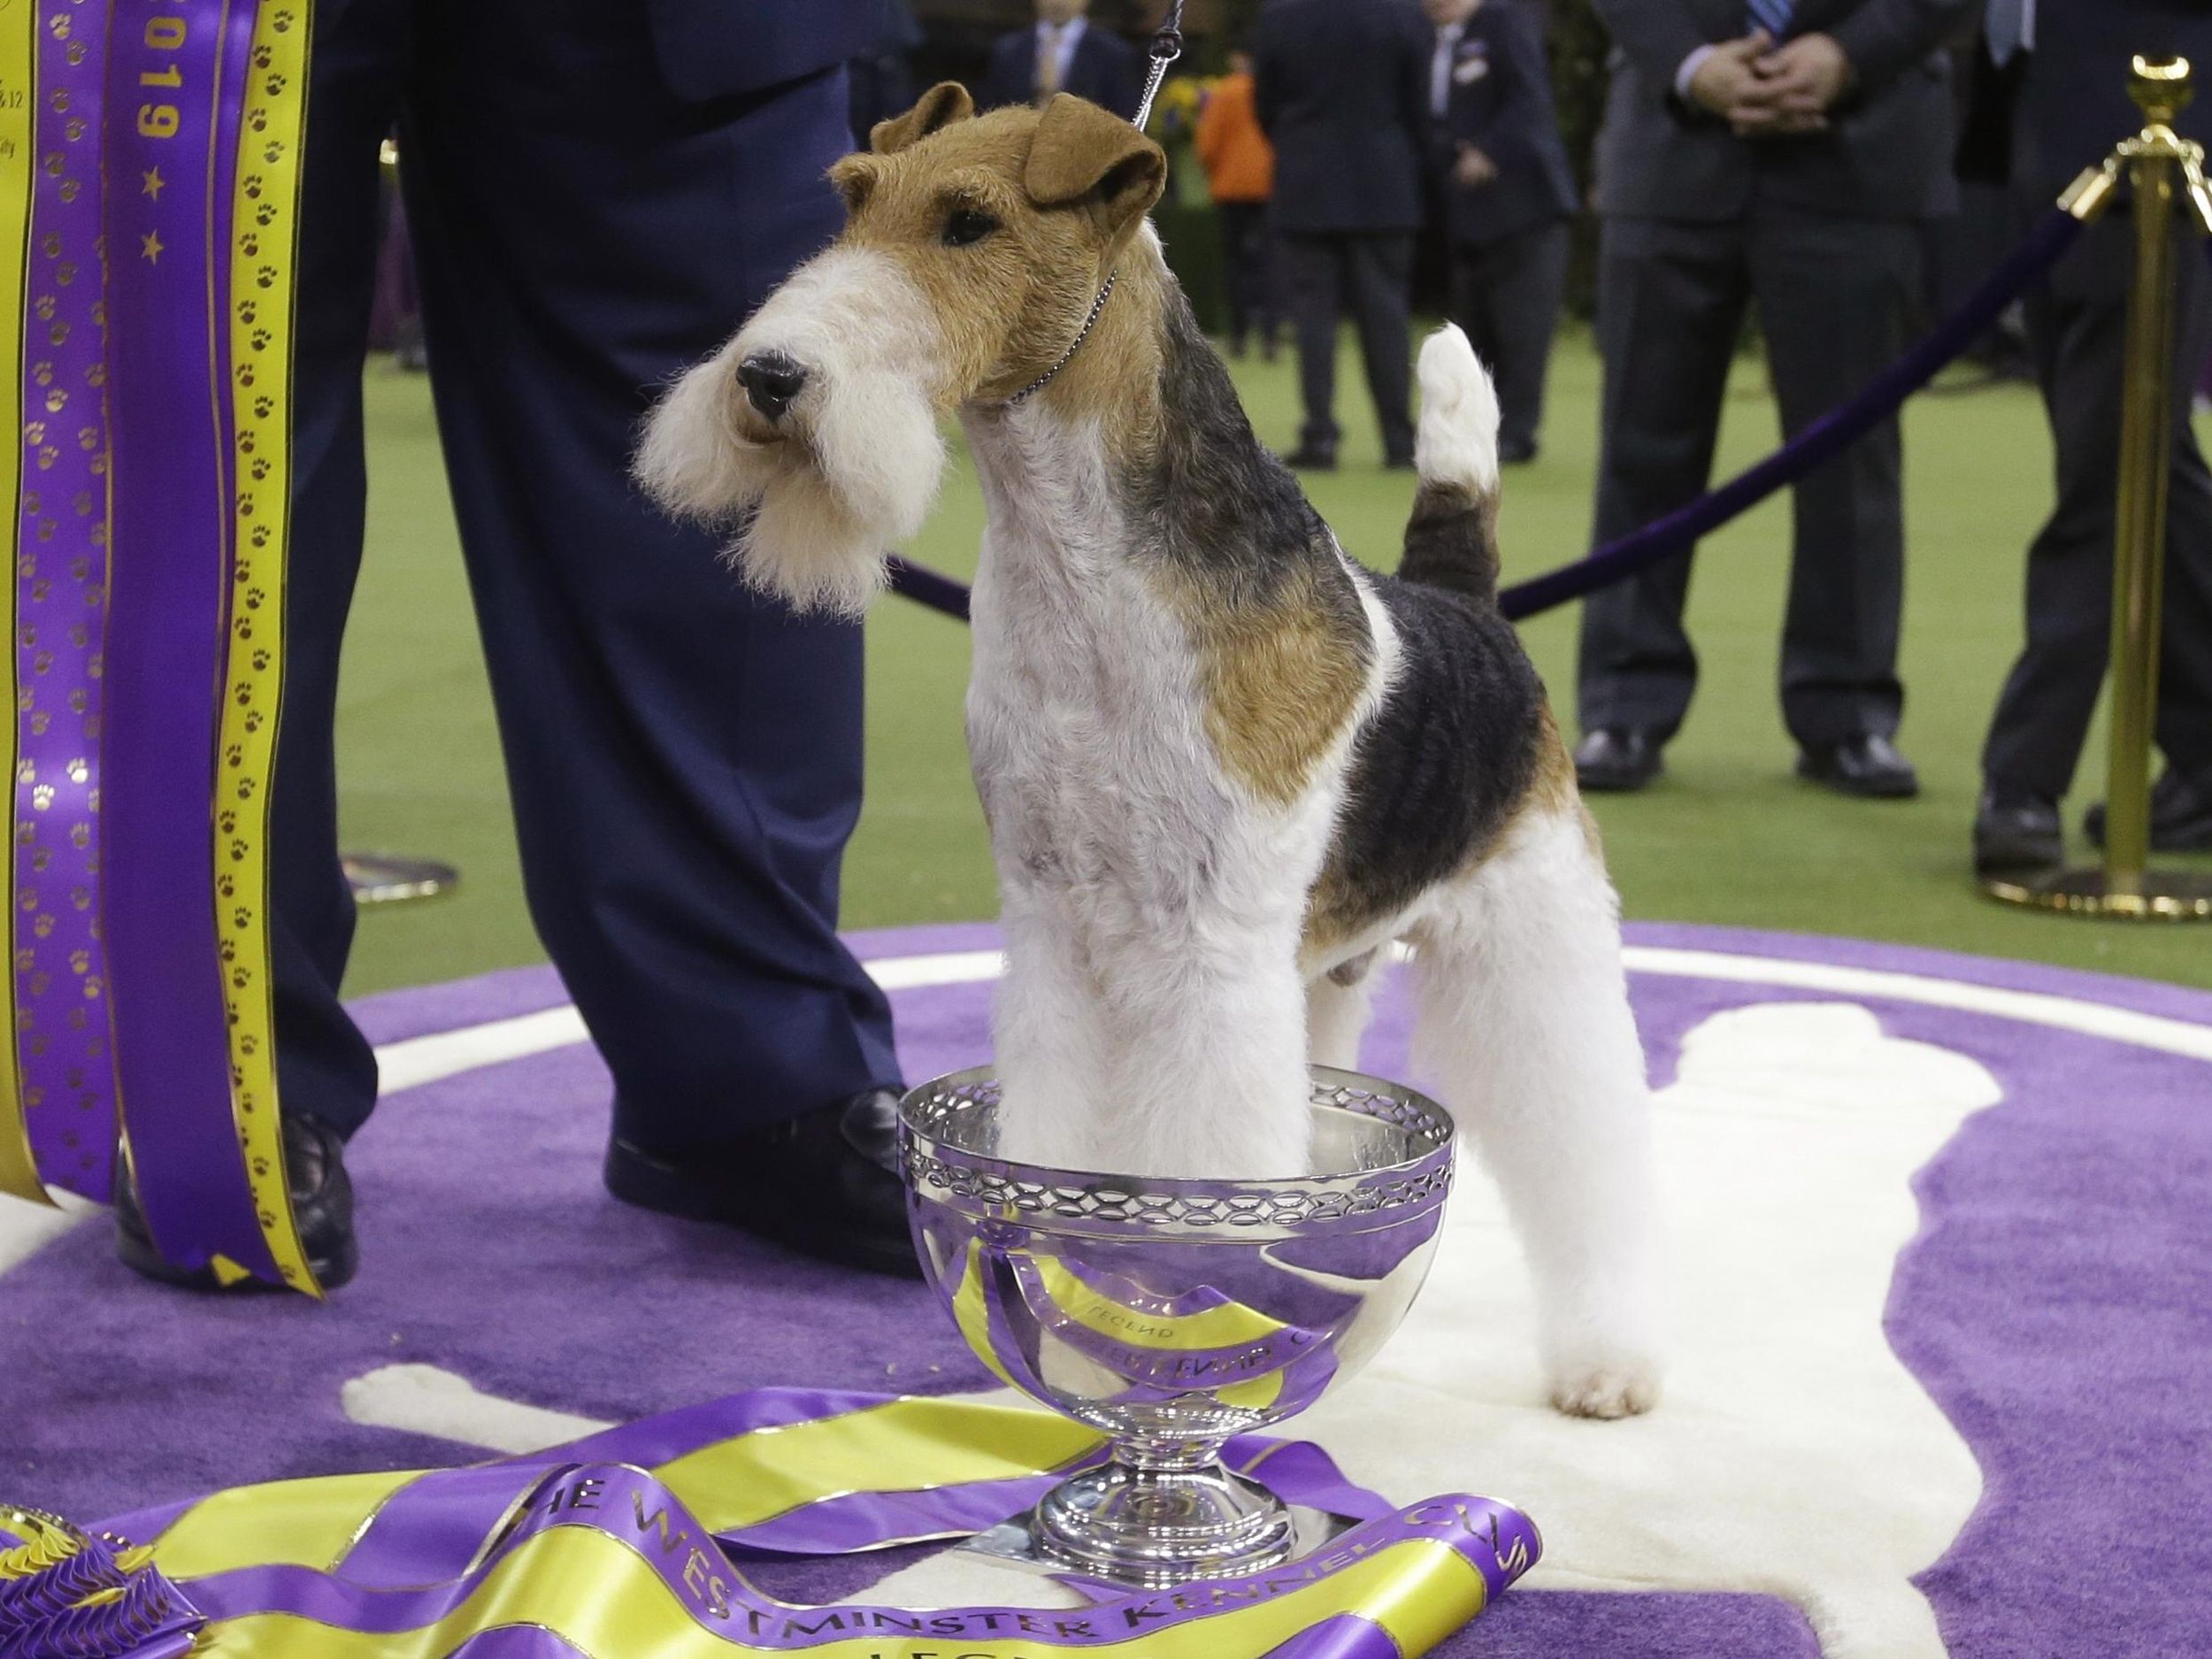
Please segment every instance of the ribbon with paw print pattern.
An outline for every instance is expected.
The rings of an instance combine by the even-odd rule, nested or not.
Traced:
[[[274,1076],[268,908],[269,783],[278,724],[290,452],[290,338],[310,19],[306,0],[21,0],[0,10],[0,248],[19,256],[0,340],[0,383],[19,390],[21,442],[6,458],[16,503],[12,619],[14,847],[8,873],[13,951],[0,1061],[0,1192],[110,1198],[124,1147],[155,1241],[172,1263],[315,1291],[287,1197]]]

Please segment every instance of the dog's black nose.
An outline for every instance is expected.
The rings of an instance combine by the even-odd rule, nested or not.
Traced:
[[[808,378],[807,371],[786,355],[773,350],[748,356],[739,365],[738,376],[753,406],[770,420],[780,419],[803,390]]]

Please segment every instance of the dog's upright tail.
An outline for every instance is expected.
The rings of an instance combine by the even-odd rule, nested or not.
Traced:
[[[1416,457],[1419,484],[1399,572],[1403,579],[1486,601],[1494,599],[1500,564],[1496,538],[1500,411],[1494,384],[1462,329],[1449,323],[1429,337],[1420,352],[1418,365],[1421,401]]]

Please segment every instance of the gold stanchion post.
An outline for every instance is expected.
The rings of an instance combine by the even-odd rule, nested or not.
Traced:
[[[2212,203],[2200,147],[2180,137],[2171,124],[2193,96],[2190,66],[2185,59],[2133,59],[2131,94],[2147,119],[2144,130],[2072,186],[2061,205],[2091,221],[2108,208],[2122,169],[2131,181],[2138,257],[2129,303],[2118,480],[2112,630],[2112,715],[2104,864],[2024,878],[1991,877],[1984,887],[2000,900],[2078,914],[2134,919],[2212,919],[2212,876],[2150,869],[2150,754],[2157,695],[2162,581],[2173,434],[2177,207],[2185,207],[2196,234],[2212,234]]]

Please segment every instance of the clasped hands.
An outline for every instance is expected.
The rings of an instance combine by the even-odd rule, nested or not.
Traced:
[[[1761,29],[1739,39],[1717,44],[1694,73],[1688,90],[1694,103],[1728,121],[1737,136],[1750,138],[1803,134],[1825,129],[1830,108],[1850,88],[1854,71],[1847,57],[1832,35],[1816,33],[1801,35],[1778,46]]]
[[[1459,145],[1453,171],[1454,182],[1461,188],[1471,190],[1484,187],[1497,180],[1499,170],[1494,160],[1483,150],[1471,143],[1463,142]]]

